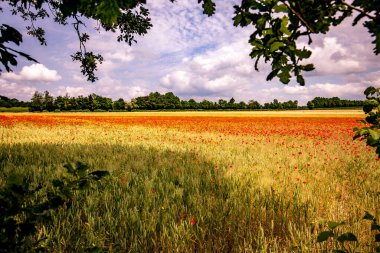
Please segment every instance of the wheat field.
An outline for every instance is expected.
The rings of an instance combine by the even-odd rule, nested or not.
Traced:
[[[367,252],[374,247],[371,237],[370,224],[362,219],[365,210],[379,218],[380,163],[373,150],[360,141],[353,141],[353,128],[361,125],[357,121],[364,117],[361,111],[307,111],[269,112],[204,112],[78,113],[0,114],[0,187],[14,173],[24,174],[34,182],[49,185],[52,179],[61,177],[65,173],[64,164],[80,161],[88,164],[91,168],[108,170],[111,174],[99,187],[83,194],[78,193],[70,207],[60,209],[54,216],[54,223],[41,226],[35,236],[39,238],[47,237],[42,243],[54,252],[79,252],[94,247],[109,252],[310,252],[331,251],[334,241],[316,243],[317,234],[326,228],[326,221],[346,221],[340,230],[354,232],[361,243],[350,243],[350,247],[359,252]]]

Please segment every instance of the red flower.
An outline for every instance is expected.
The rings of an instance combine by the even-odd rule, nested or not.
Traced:
[[[193,216],[190,220],[190,224],[192,225],[196,225],[197,222],[195,218]]]

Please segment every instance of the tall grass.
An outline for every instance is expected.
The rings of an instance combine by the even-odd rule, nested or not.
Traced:
[[[113,175],[97,189],[76,196],[71,206],[57,213],[53,224],[41,228],[38,236],[48,238],[43,242],[54,252],[77,252],[93,247],[115,252],[316,252],[327,246],[316,244],[316,234],[323,229],[323,220],[346,220],[348,225],[344,228],[358,234],[363,242],[358,249],[364,251],[368,242],[368,224],[359,221],[365,209],[379,216],[379,164],[362,143],[352,142],[349,133],[341,139],[323,140],[317,137],[269,135],[238,135],[225,132],[186,132],[179,128],[156,127],[140,125],[125,126],[101,124],[70,125],[62,124],[51,126],[18,123],[12,126],[1,127],[0,187],[12,173],[23,173],[37,182],[47,183],[64,173],[63,163],[81,160],[94,169],[107,169]]]

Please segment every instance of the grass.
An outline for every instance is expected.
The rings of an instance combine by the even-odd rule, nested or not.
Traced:
[[[379,161],[376,161],[374,152],[358,141],[352,141],[352,130],[361,114],[356,111],[332,112],[290,112],[236,112],[138,113],[56,114],[0,114],[0,157],[1,186],[12,173],[22,173],[38,182],[47,183],[65,173],[62,165],[68,162],[83,161],[95,169],[107,169],[113,175],[97,189],[77,196],[71,207],[57,213],[53,224],[41,228],[38,237],[47,236],[45,243],[53,252],[78,252],[96,246],[106,251],[123,252],[290,252],[317,252],[325,248],[330,249],[331,243],[316,244],[316,234],[324,228],[324,220],[347,221],[344,229],[357,234],[362,243],[357,246],[358,251],[366,252],[370,243],[369,224],[360,220],[366,210],[379,217]]]
[[[23,112],[28,112],[29,110],[29,108],[27,107],[9,107],[11,108],[5,107],[0,107],[0,112],[8,112],[13,113],[18,112],[16,113]]]

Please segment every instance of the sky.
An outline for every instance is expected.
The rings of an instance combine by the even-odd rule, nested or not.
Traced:
[[[315,64],[316,70],[305,74],[306,86],[301,87],[293,79],[287,86],[275,79],[269,82],[265,79],[270,71],[270,64],[259,63],[259,72],[254,70],[254,61],[249,56],[251,48],[248,41],[254,27],[242,28],[233,26],[234,4],[238,4],[240,0],[216,0],[217,7],[216,14],[211,17],[204,16],[200,5],[195,0],[184,0],[173,3],[167,0],[148,1],[146,6],[150,11],[153,26],[145,36],[136,37],[137,43],[131,46],[116,41],[117,33],[94,30],[97,24],[93,21],[88,21],[82,30],[90,34],[90,40],[87,44],[87,49],[103,55],[104,61],[98,68],[97,75],[99,80],[94,83],[87,82],[80,72],[79,64],[72,61],[70,55],[78,50],[79,43],[72,25],[62,26],[46,19],[37,23],[46,29],[47,46],[41,46],[37,40],[26,34],[25,28],[27,24],[16,16],[12,16],[5,10],[0,17],[0,24],[7,23],[23,32],[23,45],[14,48],[28,53],[40,63],[30,62],[18,57],[18,66],[8,73],[4,69],[0,77],[0,95],[28,101],[36,90],[43,92],[47,90],[54,96],[69,94],[70,96],[87,95],[93,93],[115,99],[122,98],[127,100],[157,91],[161,93],[171,92],[183,99],[209,100],[216,101],[221,98],[228,100],[233,96],[237,102],[255,100],[264,103],[277,99],[281,101],[298,100],[300,105],[304,105],[315,97],[330,97],[337,96],[343,99],[364,99],[363,92],[367,86],[380,86],[380,65],[379,56],[374,55],[371,35],[361,26],[351,27],[352,19],[332,29],[326,34],[312,36],[313,43],[309,46],[313,53],[308,61]]]

